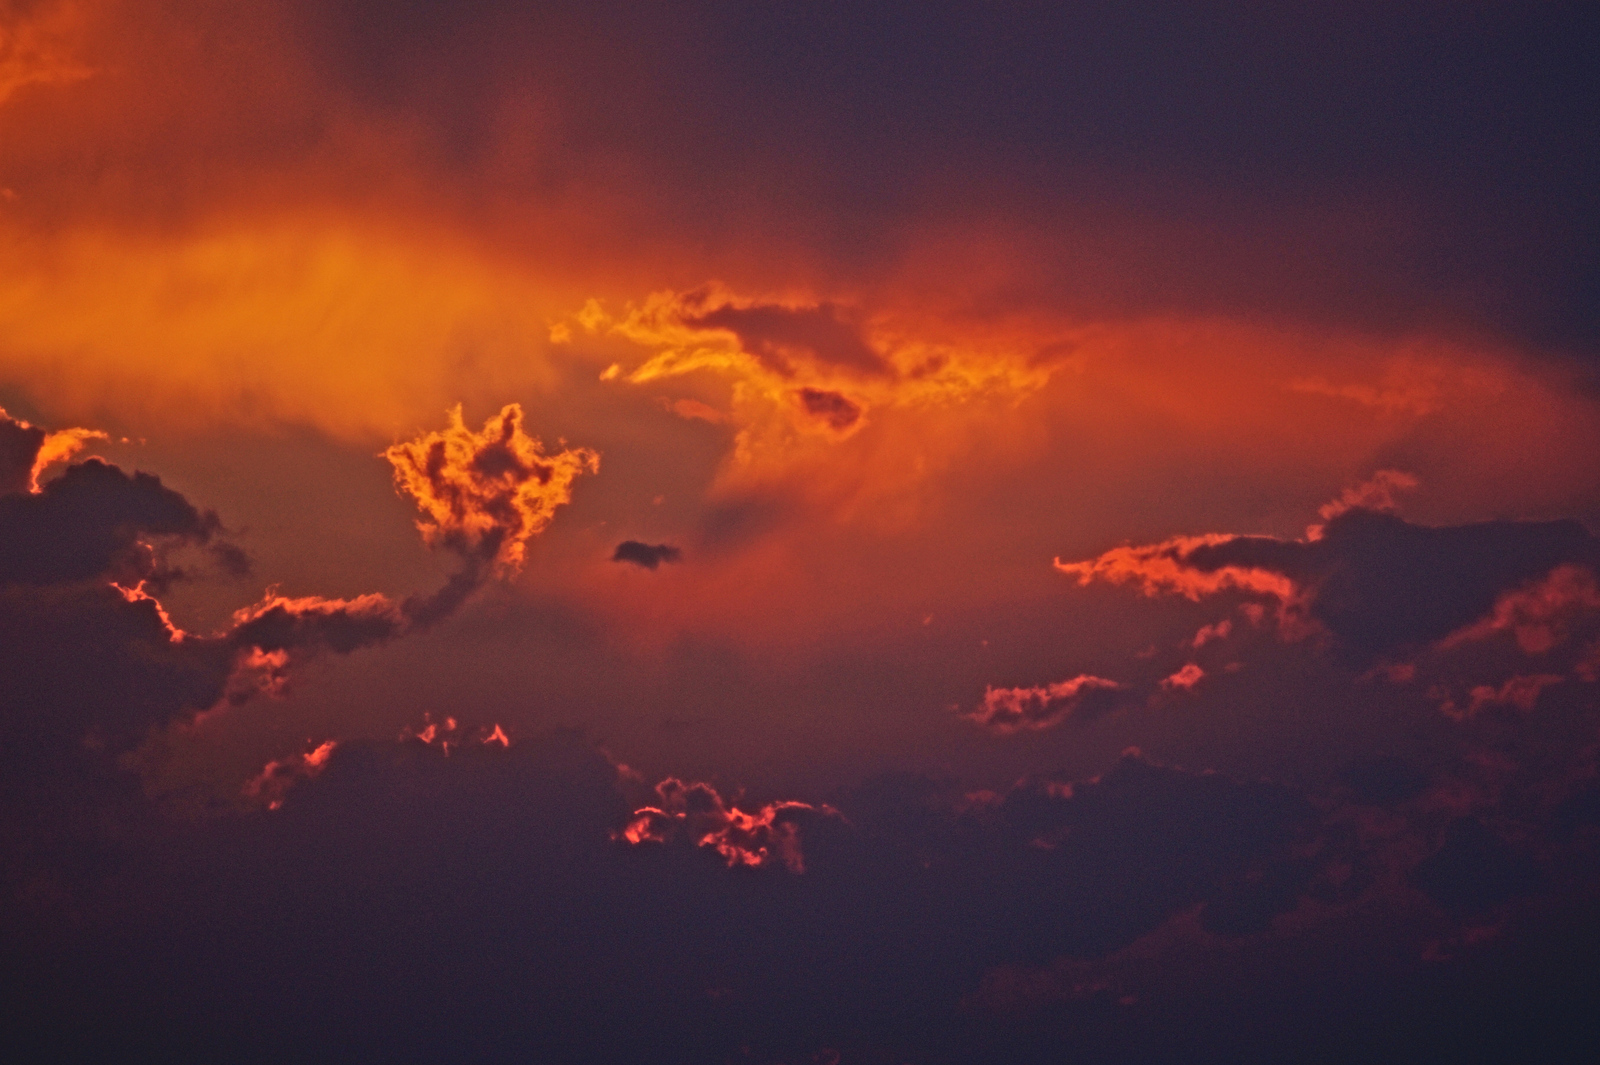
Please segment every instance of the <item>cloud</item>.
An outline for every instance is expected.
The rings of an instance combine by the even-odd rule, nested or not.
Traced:
[[[1466,706],[1460,706],[1452,699],[1446,698],[1440,707],[1441,712],[1459,721],[1474,718],[1488,707],[1497,706],[1510,707],[1526,715],[1533,711],[1545,689],[1563,682],[1566,678],[1559,674],[1514,675],[1499,685],[1477,685],[1468,693]]]
[[[679,841],[716,851],[730,866],[758,867],[778,863],[794,874],[806,871],[801,845],[801,827],[815,819],[838,816],[832,808],[797,802],[768,803],[748,813],[727,802],[710,785],[669,778],[655,786],[659,804],[638,809],[626,827],[616,834],[618,839],[635,846],[646,843],[669,844]]]
[[[1206,675],[1204,670],[1195,663],[1186,663],[1182,668],[1161,680],[1160,685],[1163,689],[1192,691],[1196,685]]]
[[[83,24],[83,4],[72,0],[46,0],[40,3],[8,4],[0,10],[0,106],[21,89],[30,85],[64,85],[90,77],[94,71],[77,58],[75,45]]]
[[[1054,559],[1054,566],[1059,572],[1076,577],[1082,586],[1098,580],[1118,584],[1134,583],[1147,596],[1178,594],[1194,601],[1231,589],[1284,601],[1292,600],[1295,591],[1293,583],[1283,575],[1261,567],[1224,566],[1209,568],[1196,567],[1189,559],[1198,549],[1230,542],[1234,537],[1223,534],[1177,537],[1155,544],[1114,548],[1090,560],[1071,562]]]
[[[1573,565],[1559,565],[1542,578],[1524,587],[1502,594],[1487,615],[1472,624],[1448,635],[1439,644],[1440,650],[1449,650],[1465,644],[1486,640],[1497,634],[1511,632],[1523,652],[1529,655],[1543,655],[1567,640],[1570,631],[1584,616],[1600,610],[1600,592],[1592,569]]]
[[[1380,470],[1367,480],[1342,492],[1340,498],[1319,508],[1319,516],[1326,521],[1354,509],[1391,513],[1398,509],[1393,496],[1396,492],[1414,490],[1418,485],[1418,478],[1408,473],[1397,470]],[[1317,532],[1308,531],[1308,537],[1315,538],[1321,527],[1313,527]]]
[[[425,512],[424,538],[462,555],[464,566],[436,591],[397,601],[379,593],[343,598],[285,596],[272,589],[259,601],[236,611],[224,632],[193,633],[176,626],[149,589],[184,575],[166,564],[166,549],[181,544],[206,547],[234,574],[246,566],[242,551],[221,539],[221,522],[148,473],[126,473],[96,458],[74,464],[37,490],[0,495],[0,535],[9,547],[0,562],[0,634],[17,657],[0,674],[0,698],[14,750],[69,750],[84,743],[116,753],[142,741],[149,732],[213,708],[283,693],[295,666],[322,653],[346,654],[425,630],[453,614],[492,574],[511,576],[521,567],[526,541],[546,526],[578,472],[594,468],[594,454],[580,449],[549,456],[520,427],[520,410],[511,405],[476,435],[464,427],[457,412],[449,429],[388,450],[401,489],[412,492]],[[82,439],[82,431],[53,435],[7,418],[0,421],[0,439],[15,486],[22,488],[54,438],[58,455]]]
[[[699,313],[686,313],[682,321],[691,328],[726,329],[737,337],[742,348],[782,375],[792,375],[794,359],[809,359],[827,367],[875,375],[892,372],[884,358],[865,341],[857,316],[836,304],[823,303],[812,306],[754,302],[743,305],[726,301]]]
[[[655,570],[664,562],[670,563],[680,561],[682,554],[681,550],[675,546],[664,544],[652,545],[637,541],[628,540],[618,544],[611,558],[612,562],[628,562],[646,569]]]
[[[350,600],[315,597],[289,598],[270,594],[260,602],[235,612],[228,639],[237,646],[255,648],[265,652],[327,650],[343,653],[385,642],[405,633],[409,629],[408,618],[399,606],[382,594],[368,594]]]
[[[324,769],[337,746],[337,742],[329,740],[300,755],[268,762],[259,774],[245,783],[242,793],[247,800],[264,805],[273,810],[281,808],[285,793],[298,781],[314,778]]]
[[[1136,583],[1146,595],[1177,594],[1194,600],[1230,591],[1278,600],[1281,621],[1310,621],[1334,636],[1342,653],[1359,662],[1434,642],[1490,613],[1504,592],[1545,576],[1564,564],[1589,563],[1600,557],[1600,544],[1578,521],[1530,522],[1504,521],[1445,527],[1417,526],[1391,514],[1353,507],[1334,513],[1316,536],[1297,540],[1226,534],[1176,538],[1155,545],[1120,547],[1085,562],[1056,562],[1057,570],[1087,582]]]
[[[127,474],[115,466],[93,459],[72,466],[36,493],[0,496],[0,535],[9,546],[0,563],[0,584],[55,585],[104,576],[130,585],[167,576],[159,547],[164,543],[212,544],[222,532],[216,514],[196,509],[182,495],[163,486],[159,478],[145,473]],[[236,550],[224,554],[235,567],[241,561]]]
[[[1000,735],[1010,735],[1025,730],[1039,730],[1054,727],[1070,717],[1085,720],[1104,715],[1116,706],[1123,686],[1115,681],[1085,674],[1072,679],[1043,686],[1026,688],[987,688],[982,702],[964,717]]]
[[[598,471],[599,455],[588,448],[574,448],[547,455],[541,442],[522,430],[523,412],[519,404],[508,404],[476,433],[465,425],[459,405],[449,412],[449,427],[385,449],[384,455],[393,466],[396,488],[413,498],[424,515],[418,526],[428,544],[446,546],[473,562],[485,564],[501,575],[515,575],[524,565],[526,540],[545,529],[557,508],[571,500],[571,484],[581,473]]]
[[[1540,824],[1511,826],[1538,841],[1507,839],[1503,819],[1429,811],[1428,789],[1390,789],[1388,810],[1304,794],[1282,785],[1157,764],[1131,752],[1088,779],[1045,774],[988,793],[914,775],[878,779],[839,793],[836,809],[811,802],[770,803],[747,812],[707,785],[667,778],[644,807],[627,799],[635,780],[590,744],[570,732],[497,743],[354,742],[306,747],[269,764],[248,783],[259,811],[196,824],[127,817],[91,831],[135,840],[111,868],[60,850],[11,848],[5,870],[40,885],[0,914],[0,933],[22,971],[57,972],[55,981],[34,981],[12,1034],[51,1031],[64,1011],[95,1022],[118,1006],[169,1003],[158,1027],[111,1029],[115,1045],[166,1048],[176,1023],[215,1046],[250,1045],[286,1058],[352,1038],[391,1058],[431,1059],[466,1046],[498,1060],[563,1050],[563,1060],[797,1060],[794,1047],[840,1046],[859,1060],[1056,1061],[1085,1045],[1085,1031],[1112,1050],[1187,1029],[1202,1002],[1179,992],[1190,983],[1233,1003],[1224,1027],[1271,1030],[1286,1018],[1309,1024],[1345,1024],[1343,1001],[1328,1019],[1329,996],[1352,982],[1382,999],[1416,985],[1428,942],[1463,943],[1453,980],[1473,971],[1472,931],[1532,911],[1549,883]],[[132,912],[152,931],[131,949],[116,949]],[[1247,981],[1234,964],[1253,955],[1272,959]],[[1134,1030],[1100,1028],[1108,1011],[1125,1011]],[[93,966],[81,965],[83,941],[98,945]],[[1192,1060],[1192,1042],[1159,1060]],[[70,936],[57,922],[76,909]]]
[[[49,432],[12,417],[0,407],[0,496],[40,491],[40,475],[52,464],[69,459],[84,447],[89,441],[110,439],[106,434],[97,430],[73,428]]]

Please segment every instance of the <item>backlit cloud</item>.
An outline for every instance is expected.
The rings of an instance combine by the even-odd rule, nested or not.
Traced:
[[[768,803],[749,813],[724,800],[713,787],[703,783],[687,783],[671,777],[655,786],[659,804],[638,809],[616,837],[630,844],[656,843],[666,844],[681,840],[700,848],[710,848],[722,857],[729,867],[777,864],[796,874],[805,871],[800,828],[809,821],[838,816],[830,807],[789,801]]]
[[[443,545],[503,575],[515,575],[524,565],[526,541],[547,526],[557,508],[571,500],[571,484],[581,473],[598,471],[600,455],[587,448],[566,449],[547,455],[540,441],[523,431],[521,406],[509,403],[476,433],[465,425],[459,405],[449,413],[449,427],[388,448],[384,454],[394,468],[395,486],[413,498],[424,515],[418,526],[428,544]]]
[[[1104,678],[1084,674],[1068,680],[1043,686],[1023,688],[987,688],[982,703],[963,716],[1001,735],[1051,728],[1070,718],[1091,719],[1107,712],[1117,704],[1123,685]]]

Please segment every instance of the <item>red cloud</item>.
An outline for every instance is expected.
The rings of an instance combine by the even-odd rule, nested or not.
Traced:
[[[330,740],[301,755],[268,762],[261,772],[244,785],[242,794],[251,801],[261,803],[274,810],[281,807],[284,794],[299,780],[315,777],[323,770],[338,744]]]
[[[982,703],[965,717],[1001,735],[1009,735],[1027,729],[1038,730],[1053,727],[1070,716],[1097,716],[1110,708],[1122,686],[1115,681],[1085,674],[1069,680],[1038,687],[1022,688],[987,688]]]
[[[669,777],[655,787],[661,805],[637,809],[630,823],[615,837],[635,846],[647,842],[667,843],[677,840],[691,840],[695,846],[714,848],[730,866],[760,867],[778,861],[794,874],[804,872],[804,861],[800,843],[799,822],[806,814],[838,815],[830,806],[793,802],[768,803],[750,814],[724,802],[716,790],[706,783],[688,783]]]
[[[1537,674],[1511,677],[1498,687],[1491,685],[1478,685],[1470,691],[1466,706],[1460,706],[1452,699],[1446,699],[1440,706],[1441,712],[1458,721],[1471,719],[1489,706],[1504,706],[1513,708],[1525,714],[1533,711],[1544,689],[1562,682],[1566,678],[1555,674]]]
[[[1512,632],[1520,648],[1529,655],[1545,653],[1564,640],[1571,622],[1579,615],[1600,609],[1600,589],[1591,570],[1577,565],[1563,565],[1555,568],[1543,579],[1526,587],[1502,594],[1491,613],[1479,621],[1448,636],[1440,644],[1440,649],[1448,650],[1465,643],[1486,639],[1502,632]]]
[[[1161,687],[1169,690],[1192,690],[1199,681],[1206,675],[1203,669],[1194,663],[1188,663],[1179,670],[1160,681]]]

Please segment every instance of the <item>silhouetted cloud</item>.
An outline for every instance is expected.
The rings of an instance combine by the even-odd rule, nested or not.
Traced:
[[[549,458],[520,428],[520,409],[507,407],[477,435],[464,428],[457,413],[450,429],[389,449],[399,487],[416,495],[425,515],[424,536],[461,555],[464,565],[435,592],[397,601],[376,592],[349,599],[269,594],[235,613],[228,630],[213,634],[186,632],[174,624],[150,590],[182,575],[164,562],[167,547],[186,544],[206,548],[235,576],[248,567],[242,551],[221,538],[221,522],[148,474],[125,472],[96,458],[72,465],[38,490],[30,490],[33,472],[50,441],[60,436],[0,418],[0,441],[16,491],[0,496],[0,536],[9,548],[0,560],[0,632],[8,652],[0,673],[0,705],[11,751],[69,750],[84,743],[116,753],[138,743],[149,732],[217,705],[237,705],[262,694],[282,693],[297,662],[324,653],[346,654],[428,628],[450,616],[493,574],[512,576],[521,565],[525,543],[567,498],[571,477],[595,464],[593,453],[566,451]],[[67,453],[84,432],[75,430],[60,447]]]
[[[664,562],[670,563],[679,561],[682,556],[681,550],[675,546],[664,544],[652,545],[638,541],[629,540],[618,544],[610,560],[614,562],[627,562],[654,571]]]
[[[0,496],[0,536],[9,547],[0,563],[0,584],[52,585],[104,576],[130,585],[161,575],[161,559],[151,542],[163,539],[198,544],[209,544],[222,528],[215,514],[196,509],[178,493],[163,486],[159,478],[145,473],[126,474],[115,466],[93,459],[72,466],[37,493]]]
[[[1314,538],[1288,540],[1262,536],[1226,535],[1180,538],[1147,547],[1118,548],[1087,562],[1057,562],[1057,568],[1080,579],[1138,583],[1147,594],[1178,593],[1194,599],[1231,589],[1276,600],[1281,610],[1316,623],[1334,636],[1344,654],[1360,662],[1434,642],[1490,613],[1501,595],[1568,563],[1592,566],[1600,556],[1600,544],[1578,521],[1494,522],[1448,527],[1416,526],[1396,516],[1355,507],[1334,513]]]

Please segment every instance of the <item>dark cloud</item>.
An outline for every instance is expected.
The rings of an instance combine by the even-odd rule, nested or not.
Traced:
[[[1451,822],[1439,849],[1422,862],[1412,874],[1413,882],[1449,912],[1462,916],[1476,914],[1533,891],[1540,883],[1539,869],[1528,856],[1519,854],[1479,819],[1468,817]]]
[[[33,977],[4,1006],[12,1045],[47,1039],[69,1061],[115,1051],[243,1055],[243,1060],[336,1060],[357,1046],[395,1061],[427,1061],[464,1052],[487,1062],[553,1055],[564,1061],[796,1061],[832,1049],[843,1062],[1054,1061],[1089,1044],[1108,1053],[1142,1047],[1141,1060],[1192,1061],[1199,1052],[1233,1059],[1266,1044],[1277,1057],[1344,1035],[1368,987],[1380,1002],[1414,984],[1425,946],[1448,940],[1466,951],[1528,893],[1548,884],[1500,834],[1478,823],[1450,824],[1402,868],[1440,907],[1370,875],[1347,877],[1328,895],[1330,871],[1387,860],[1341,826],[1345,807],[1311,802],[1288,787],[1157,765],[1131,753],[1093,780],[1034,778],[995,794],[915,775],[880,779],[839,794],[837,816],[811,803],[731,803],[710,786],[666,781],[641,811],[642,785],[577,735],[555,734],[511,744],[341,743],[273,763],[260,779],[280,808],[185,825],[150,818],[125,825],[115,866],[54,851],[8,852],[5,871],[16,902],[0,919],[9,956]],[[1210,1009],[1216,995],[1227,1021],[1193,1030],[1189,1011]],[[1271,1016],[1293,1029],[1259,1042]],[[1428,833],[1394,839],[1390,853],[1404,852]],[[1405,817],[1425,817],[1426,801],[1406,800]]]
[[[1359,658],[1439,639],[1487,614],[1500,594],[1542,576],[1563,563],[1600,560],[1600,544],[1579,522],[1496,522],[1441,528],[1413,525],[1393,515],[1353,509],[1330,520],[1317,541],[1279,541],[1261,537],[1238,537],[1222,543],[1197,547],[1184,562],[1205,573],[1231,565],[1283,573],[1312,594],[1310,613]]]
[[[742,348],[782,374],[792,374],[794,358],[808,359],[825,369],[841,369],[878,376],[890,372],[885,359],[864,340],[860,323],[853,320],[842,307],[830,304],[802,308],[759,303],[748,306],[725,305],[684,317],[684,322],[692,327],[726,329],[737,335]]]
[[[114,754],[140,741],[151,728],[207,708],[221,701],[234,665],[235,650],[213,640],[173,638],[175,634],[154,598],[129,598],[107,584],[77,584],[53,589],[0,588],[0,746],[7,764],[83,751],[85,743]]]
[[[808,414],[823,421],[836,432],[844,432],[859,422],[862,412],[861,406],[839,392],[806,387],[799,390],[797,394]]]
[[[161,562],[149,542],[161,539],[198,544],[209,544],[221,531],[216,515],[199,510],[153,475],[142,473],[127,474],[115,466],[94,459],[69,467],[61,476],[47,483],[40,493],[0,496],[0,536],[9,547],[0,564],[0,584],[52,585],[106,576],[131,584],[159,575]],[[226,556],[237,563],[243,559],[232,551]]]
[[[1318,315],[1389,328],[1451,319],[1593,351],[1600,329],[1593,314],[1596,156],[1584,135],[1597,118],[1581,36],[1584,6],[1484,4],[1467,17],[1447,5],[1344,3],[1266,13],[1254,5],[1201,9],[1167,0],[1069,5],[951,3],[756,7],[708,1],[644,15],[626,6],[474,4],[468,17],[443,4],[410,4],[376,34],[379,6],[359,1],[302,6],[321,72],[382,112],[420,116],[453,176],[493,157],[507,119],[496,102],[536,92],[564,153],[515,170],[527,191],[604,179],[612,171],[592,161],[625,153],[669,218],[694,217],[698,239],[742,237],[730,205],[760,204],[744,226],[849,260],[902,255],[894,226],[919,216],[1008,219],[1021,230],[1048,231],[1054,248],[1036,285],[1056,284],[1060,298],[1163,310],[1235,311],[1270,304],[1276,314]],[[1094,270],[1072,269],[1085,247]]]
[[[652,545],[637,541],[628,540],[618,544],[611,558],[612,562],[627,562],[654,571],[664,562],[670,563],[679,561],[682,556],[681,550],[675,546],[664,544]]]
[[[1141,583],[1148,592],[1171,591],[1195,598],[1229,589],[1278,598],[1289,615],[1300,611],[1334,636],[1342,653],[1359,663],[1435,642],[1489,614],[1501,596],[1571,563],[1592,567],[1600,557],[1600,542],[1577,521],[1528,522],[1500,521],[1449,527],[1418,526],[1391,514],[1354,507],[1334,515],[1315,537],[1293,540],[1262,536],[1221,535],[1180,539],[1146,547],[1119,548],[1087,563],[1058,563],[1058,568],[1087,582],[1096,578]]]
[[[237,611],[228,630],[210,635],[182,631],[148,592],[183,574],[165,563],[165,549],[181,543],[208,548],[229,574],[238,575],[249,563],[241,550],[221,539],[221,522],[148,473],[126,473],[96,458],[72,465],[38,491],[0,495],[0,536],[9,548],[0,562],[0,703],[8,751],[35,758],[89,748],[118,755],[153,731],[217,705],[238,705],[264,693],[282,693],[294,665],[324,653],[346,654],[428,629],[455,613],[493,573],[512,574],[521,566],[525,541],[546,525],[577,473],[594,466],[593,453],[565,451],[550,457],[521,429],[520,410],[513,405],[475,434],[456,415],[449,430],[389,449],[398,485],[414,494],[434,539],[461,556],[463,566],[436,591],[395,601],[378,593],[348,599],[282,596],[272,589],[261,601]],[[0,444],[11,445],[30,472],[49,435],[0,419]]]
[[[711,785],[668,779],[655,786],[656,803],[636,810],[628,825],[617,835],[632,845],[661,844],[711,848],[731,866],[759,867],[775,863],[797,874],[805,870],[802,835],[805,826],[838,814],[829,807],[790,801],[769,803],[747,812],[724,800]]]

